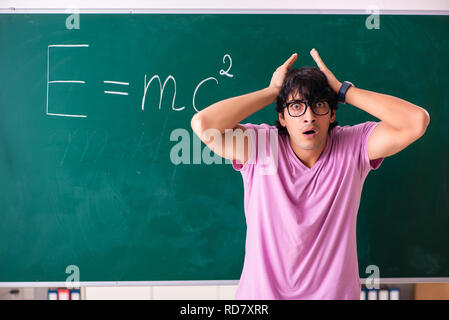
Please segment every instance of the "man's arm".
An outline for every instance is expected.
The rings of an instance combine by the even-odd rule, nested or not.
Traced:
[[[257,91],[243,95],[226,99],[213,104],[194,115],[191,120],[191,126],[193,130],[202,141],[215,153],[224,158],[232,160],[239,160],[243,165],[249,159],[251,150],[248,136],[244,134],[246,130],[239,122],[259,110],[275,101],[278,92],[269,87]]]
[[[226,99],[213,104],[197,113],[191,118],[191,126],[193,130],[204,143],[215,153],[226,159],[235,160],[239,160],[243,165],[249,159],[251,150],[249,141],[245,137],[245,128],[239,124],[239,122],[266,106],[274,102],[279,94],[283,81],[288,70],[296,60],[297,54],[295,53],[280,66],[277,69],[273,74],[270,84],[267,88],[243,95]],[[224,143],[231,137],[231,143]],[[234,136],[238,142],[234,144]]]
[[[426,110],[409,102],[393,96],[378,93],[353,87],[350,87],[346,93],[346,102],[369,113],[382,121],[374,128],[369,138],[367,146],[368,154],[370,160],[387,157],[396,154],[421,137],[425,132],[430,120],[430,116]]]
[[[430,120],[430,116],[426,110],[416,105],[396,97],[371,91],[365,90],[351,86],[346,93],[346,102],[369,113],[381,121],[370,134],[367,147],[370,160],[387,157],[396,154],[421,137],[425,132]],[[312,49],[310,53],[320,69],[327,77],[329,84],[336,93],[340,90],[341,84],[323,62],[315,49]]]

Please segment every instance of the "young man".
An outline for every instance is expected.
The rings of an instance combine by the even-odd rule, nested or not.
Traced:
[[[251,93],[217,102],[193,116],[191,123],[192,129],[211,150],[223,157],[232,160],[233,168],[241,172],[244,182],[244,204],[247,229],[244,266],[235,299],[360,299],[360,281],[358,271],[356,239],[356,219],[364,180],[371,169],[377,169],[385,158],[401,151],[424,134],[431,119],[425,109],[398,98],[357,88],[346,81],[342,85],[322,61],[315,48],[310,53],[320,69],[309,67],[289,70],[298,57],[296,53],[275,71],[267,88]],[[350,104],[367,112],[381,121],[369,121],[353,126],[339,126],[334,122],[338,101]],[[275,126],[238,123],[250,115],[275,101],[278,114],[278,121]],[[270,143],[273,129],[277,132],[275,144]],[[241,139],[243,148],[228,140]],[[205,133],[210,129],[218,130],[219,134],[211,135]],[[275,170],[266,170],[266,163],[275,165]],[[255,134],[246,134],[251,129]]]

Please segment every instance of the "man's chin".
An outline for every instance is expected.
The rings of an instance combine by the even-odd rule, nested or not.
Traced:
[[[310,139],[311,138],[308,139],[302,136],[290,136],[291,141],[298,147],[303,150],[314,150],[320,147],[321,146],[321,142],[322,140],[316,134],[316,136]]]
[[[319,147],[319,143],[316,141],[300,141],[297,145],[300,149],[305,150],[313,150],[318,148]]]
[[[312,139],[300,139],[298,144],[297,142],[297,144],[301,149],[306,150],[311,150],[318,149],[321,145],[321,140],[317,138],[319,137],[315,137]]]
[[[309,151],[313,150],[318,149],[319,146],[315,144],[310,144],[311,143],[307,144],[304,144],[300,145],[300,148],[304,150],[309,150]]]

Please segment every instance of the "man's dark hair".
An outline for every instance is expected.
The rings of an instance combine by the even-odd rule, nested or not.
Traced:
[[[315,101],[323,99],[327,101],[330,107],[331,116],[335,113],[338,107],[338,96],[329,85],[326,76],[322,71],[315,67],[310,67],[297,68],[291,68],[286,75],[280,92],[276,100],[276,111],[283,114],[284,104],[287,100],[289,94],[299,93],[302,98],[308,101]],[[282,126],[278,120],[276,120],[275,124],[280,135],[288,135],[287,128]],[[339,124],[335,121],[329,125],[329,131]]]

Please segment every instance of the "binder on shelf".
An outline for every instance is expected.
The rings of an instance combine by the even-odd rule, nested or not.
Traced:
[[[381,289],[380,291],[379,289],[378,298],[380,300],[389,300],[389,290],[387,289]]]
[[[397,288],[393,288],[389,290],[389,294],[390,300],[400,300],[400,290]]]
[[[47,300],[58,300],[58,291],[56,290],[48,290],[47,295]]]
[[[70,293],[70,300],[81,300],[81,297],[80,290],[71,290]]]
[[[60,289],[56,292],[58,292],[58,300],[70,300],[70,290],[66,289]]]
[[[376,289],[370,289],[368,290],[367,291],[367,296],[368,300],[378,300],[378,290]]]
[[[362,287],[360,295],[360,300],[367,300],[367,291],[364,287],[363,289]]]

